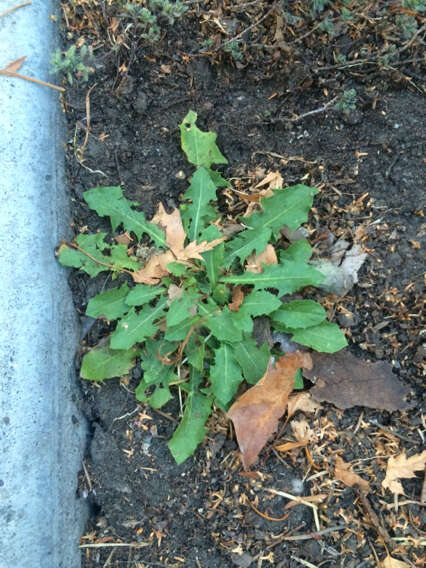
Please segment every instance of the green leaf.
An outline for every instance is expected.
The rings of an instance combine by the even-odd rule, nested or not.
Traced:
[[[177,277],[181,277],[182,276],[187,272],[188,268],[186,265],[176,262],[172,262],[167,264],[167,268],[171,274]]]
[[[142,235],[147,234],[160,248],[167,248],[164,232],[154,224],[146,221],[144,213],[132,209],[132,205],[137,205],[137,202],[128,201],[124,196],[121,187],[117,186],[111,187],[97,187],[83,193],[83,197],[91,209],[96,211],[100,217],[106,216],[110,218],[112,229],[115,230],[121,223],[125,230],[133,232],[140,240]]]
[[[203,325],[208,328],[215,337],[220,341],[234,342],[242,340],[242,334],[241,330],[237,325],[232,313],[226,306],[220,308],[213,300],[208,299],[207,304],[201,303],[198,305],[199,313],[203,318]]]
[[[225,187],[232,188],[232,185],[229,181],[222,177],[222,175],[217,171],[209,169],[208,171],[211,178],[213,182],[217,188]]]
[[[256,212],[249,217],[244,219],[244,223],[248,226],[257,229],[265,228],[270,229],[275,237],[285,224],[292,231],[296,230],[300,225],[308,220],[308,215],[313,202],[313,198],[318,191],[318,189],[299,184],[282,190],[274,190],[274,196],[261,199],[262,212]]]
[[[241,275],[226,277],[221,280],[226,283],[254,285],[255,289],[273,288],[278,290],[279,296],[286,294],[290,294],[308,285],[316,286],[323,280],[324,276],[317,270],[313,267],[307,264],[303,264],[292,261],[286,261],[284,265],[280,265],[282,264],[265,266],[263,273],[258,274],[247,272]]]
[[[230,297],[230,291],[226,285],[222,284],[218,284],[213,290],[212,295],[213,298],[218,304],[223,305],[229,301]]]
[[[101,293],[91,299],[90,300],[87,306],[86,315],[93,318],[97,318],[103,316],[109,320],[113,320],[123,316],[129,309],[129,308],[125,301],[127,295],[130,290],[125,282],[120,288],[115,288]]]
[[[205,344],[203,341],[199,346],[194,349],[192,346],[191,351],[188,345],[185,349],[185,353],[188,359],[188,363],[201,373],[204,371]]]
[[[179,324],[175,326],[169,327],[166,331],[164,336],[167,341],[183,341],[193,326],[201,319],[197,316],[193,317],[190,317],[186,319]]]
[[[305,328],[315,326],[322,322],[326,317],[326,313],[323,307],[313,300],[296,300],[281,305],[277,311],[273,313],[271,317],[273,321],[289,328]]]
[[[227,160],[221,153],[216,144],[216,133],[212,132],[202,132],[196,125],[197,115],[194,111],[190,110],[180,125],[181,137],[181,146],[186,155],[189,162],[197,166],[208,168],[213,164],[226,164]]]
[[[96,381],[102,381],[109,378],[119,377],[128,373],[134,365],[135,360],[138,355],[137,351],[132,349],[123,351],[112,350],[108,347],[94,348],[86,354],[83,358],[81,369],[81,376],[85,379]]]
[[[95,261],[94,259],[106,264],[111,265],[110,257],[101,252],[110,246],[104,242],[105,233],[95,233],[97,234],[86,235],[82,234],[77,236],[76,241],[78,246],[92,257],[91,259],[88,255],[65,244],[61,245],[59,249],[58,260],[64,266],[77,268],[82,270],[93,277],[104,271],[108,271],[112,270],[110,267]]]
[[[198,296],[193,290],[184,290],[181,298],[173,299],[166,317],[166,322],[168,327],[176,326],[186,320],[190,314],[192,317],[196,315],[196,308]],[[194,307],[195,307],[195,313],[191,313]]]
[[[291,260],[296,262],[307,263],[311,257],[313,252],[311,247],[306,239],[300,239],[292,243],[286,250],[279,252],[280,263],[283,264],[287,260]]]
[[[128,306],[142,306],[147,303],[148,303],[159,295],[167,290],[162,286],[153,286],[141,284],[137,284],[129,293],[125,301]]]
[[[266,371],[270,357],[270,352],[266,342],[259,348],[258,348],[254,339],[250,337],[246,337],[242,342],[234,344],[232,346],[236,360],[242,368],[244,377],[248,383],[255,384],[262,378]]]
[[[186,227],[188,227],[187,234],[190,242],[197,240],[200,234],[209,222],[215,219],[218,215],[214,208],[209,206],[209,202],[216,199],[216,186],[212,180],[206,168],[200,167],[196,171],[192,177],[190,186],[184,195],[184,199],[188,199],[192,201],[190,204],[186,204],[185,208],[181,213],[182,219]]]
[[[111,349],[128,349],[137,343],[142,341],[151,336],[157,331],[154,322],[161,318],[167,303],[167,298],[161,298],[154,307],[146,306],[137,314],[134,308],[118,322],[116,329],[111,336]]]
[[[224,243],[220,243],[211,250],[204,253],[202,255],[205,261],[206,274],[210,284],[210,290],[213,290],[216,286],[219,275],[224,262]],[[201,242],[205,240],[209,242],[222,236],[222,235],[218,228],[214,225],[209,225],[202,233],[199,240]]]
[[[165,405],[172,397],[170,390],[166,387],[156,387],[154,393],[149,397],[148,401],[150,406],[155,409],[158,409]]]
[[[333,353],[347,346],[348,344],[344,334],[336,324],[327,321],[315,326],[305,329],[295,330],[291,330],[292,336],[292,341],[308,346],[320,352]]]
[[[210,379],[212,392],[221,405],[227,405],[235,395],[239,386],[243,380],[240,367],[234,357],[232,348],[226,344],[222,344],[218,349],[214,350],[215,354],[215,362],[210,371]]]
[[[183,417],[171,440],[168,442],[168,446],[175,460],[178,464],[182,463],[195,452],[195,450],[204,438],[206,431],[205,425],[210,415],[212,402],[211,398],[209,398],[196,391],[191,391],[187,398]]]
[[[298,369],[295,374],[294,381],[294,390],[303,390],[304,388],[304,384],[303,377],[301,369]]]
[[[253,327],[253,321],[252,317],[256,317],[262,315],[267,315],[276,310],[281,306],[281,302],[277,296],[266,291],[262,290],[252,292],[245,297],[243,302],[238,311],[239,312],[233,312],[233,317],[238,327],[241,327],[244,333],[251,334]]]
[[[233,262],[239,258],[241,263],[242,264],[249,255],[254,251],[258,254],[264,251],[271,236],[271,229],[266,227],[261,227],[258,229],[254,230],[250,228],[240,233],[225,244],[225,267],[229,267]]]

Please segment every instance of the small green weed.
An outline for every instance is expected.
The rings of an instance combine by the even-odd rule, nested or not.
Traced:
[[[158,408],[167,403],[179,388],[185,399],[182,419],[168,445],[176,461],[180,464],[192,454],[205,435],[205,424],[214,405],[226,411],[230,406],[241,383],[256,384],[265,373],[273,350],[265,343],[259,347],[253,337],[254,318],[265,315],[276,332],[290,335],[294,341],[322,352],[334,352],[346,346],[345,336],[336,324],[327,321],[325,311],[320,304],[308,299],[281,299],[307,286],[316,286],[322,282],[324,276],[308,262],[313,251],[306,240],[298,240],[278,253],[277,264],[261,264],[257,272],[248,271],[246,261],[250,255],[258,254],[277,241],[284,224],[293,232],[306,221],[317,189],[301,185],[274,190],[273,196],[261,199],[261,209],[242,219],[245,229],[230,238],[224,238],[224,222],[215,206],[217,188],[231,186],[212,165],[228,163],[216,144],[216,133],[201,131],[196,125],[197,113],[189,111],[180,126],[182,148],[189,162],[196,167],[180,208],[168,214],[161,205],[150,223],[123,195],[121,187],[97,187],[84,193],[85,203],[101,217],[109,217],[113,232],[120,226],[138,240],[138,244],[112,244],[105,233],[79,234],[74,242],[60,245],[58,255],[60,264],[77,268],[93,277],[106,270],[123,280],[119,286],[100,293],[89,301],[86,313],[91,318],[104,318],[116,325],[107,342],[88,351],[82,360],[81,377],[98,382],[129,373],[139,359],[143,372],[143,377],[135,392],[137,400]],[[145,250],[144,262],[134,251]]]
[[[357,94],[355,89],[344,90],[343,94],[335,105],[336,109],[341,111],[347,115],[352,111],[356,109]]]
[[[76,45],[72,45],[66,52],[62,52],[58,49],[51,57],[51,73],[53,74],[61,72],[65,74],[70,85],[73,84],[73,74],[81,81],[87,82],[89,75],[93,70],[89,64],[93,59],[92,49],[85,45],[81,46],[79,51]]]
[[[124,8],[126,12],[132,16],[136,24],[135,26],[141,38],[150,43],[155,43],[161,38],[161,25],[162,21],[170,25],[174,24],[176,20],[180,19],[189,8],[179,0],[172,2],[169,0],[149,0],[147,6],[143,6],[136,2],[132,2],[125,4]]]
[[[240,61],[243,59],[243,53],[241,49],[240,44],[236,41],[232,41],[227,44],[223,47],[224,52],[229,53],[235,62]]]

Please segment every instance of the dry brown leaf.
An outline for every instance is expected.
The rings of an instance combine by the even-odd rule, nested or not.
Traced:
[[[307,439],[295,442],[287,442],[278,446],[274,447],[276,448],[274,449],[282,452],[285,452],[290,451],[297,448],[306,446],[308,442],[308,440]]]
[[[381,562],[381,568],[411,568],[409,567],[411,566],[404,562],[394,558],[389,555]]]
[[[132,241],[132,239],[128,231],[126,231],[126,232],[122,234],[115,237],[114,238],[114,239],[117,243],[122,244],[128,246]]]
[[[351,471],[351,466],[347,463],[338,455],[336,457],[335,473],[335,478],[343,483],[347,486],[352,487],[358,486],[363,492],[368,493],[370,492],[370,487],[368,482],[355,473]]]
[[[4,70],[11,73],[18,73],[18,72],[22,66],[22,65],[26,59],[26,55],[22,57],[17,59],[9,63],[5,66]]]
[[[390,457],[387,465],[386,476],[382,483],[382,487],[385,489],[387,488],[395,494],[399,494],[404,495],[404,491],[401,482],[398,480],[402,478],[404,479],[416,477],[415,472],[424,470],[426,463],[426,449],[421,454],[417,454],[407,458],[405,451],[395,457]]]
[[[270,437],[277,429],[279,419],[285,411],[289,395],[293,389],[295,372],[301,367],[309,368],[311,364],[311,357],[306,353],[296,352],[291,354],[287,354],[279,358],[274,366],[270,363],[265,374],[258,384],[246,391],[232,406],[228,412],[228,416],[233,422],[242,456],[243,467],[246,469],[257,460],[259,453]]]
[[[176,208],[169,215],[165,210],[161,202],[160,203],[156,212],[151,222],[155,224],[165,231],[167,246],[176,254],[184,248],[185,234],[181,218],[180,211]]]
[[[244,299],[244,293],[242,289],[242,286],[239,285],[233,288],[232,297],[232,302],[228,304],[228,307],[231,311],[238,312],[239,309]]]
[[[321,408],[321,404],[313,399],[310,392],[303,392],[290,396],[287,407],[288,417],[289,418],[295,414],[299,410],[303,412],[309,413],[313,413]]]
[[[256,185],[256,189],[263,187],[266,185],[271,189],[282,189],[284,184],[283,183],[283,179],[279,171],[274,171],[276,172],[271,172],[260,182]]]
[[[170,302],[174,300],[175,299],[181,299],[183,294],[184,289],[174,284],[170,284],[169,288],[168,289],[168,295]]]
[[[315,383],[314,387],[310,391],[316,400],[329,402],[341,409],[345,409],[358,406],[391,411],[408,409],[409,405],[404,401],[404,397],[408,394],[409,390],[392,371],[391,365],[383,361],[372,363],[359,359],[350,353],[347,348],[333,354],[312,352],[313,369],[304,371],[303,375],[309,380]]]
[[[226,238],[222,237],[209,242],[205,241],[196,244],[196,240],[190,243],[182,250],[176,254],[176,260],[177,262],[190,260],[195,259],[204,260],[200,253],[203,253],[213,249],[214,247],[223,242]]]
[[[314,434],[308,423],[304,418],[300,420],[293,420],[290,424],[293,431],[293,434],[297,441],[302,442],[306,444],[314,438]]]
[[[328,494],[321,493],[319,494],[308,496],[304,496],[300,498],[300,501],[296,500],[294,501],[290,501],[285,505],[284,509],[287,510],[292,508],[303,503],[304,502],[314,503],[315,504],[324,502],[328,497]]]
[[[274,247],[270,244],[268,244],[265,250],[261,253],[257,255],[253,253],[247,257],[246,264],[246,271],[252,272],[257,274],[262,273],[264,269],[263,264],[270,265],[278,264],[278,260],[275,251]]]
[[[137,271],[132,273],[133,280],[137,283],[142,283],[152,285],[157,284],[161,278],[169,274],[167,267],[168,264],[176,260],[171,250],[166,252],[152,257],[145,266]]]

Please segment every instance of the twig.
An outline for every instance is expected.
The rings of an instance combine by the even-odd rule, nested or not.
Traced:
[[[20,8],[29,5],[33,3],[29,0],[29,1],[24,2],[14,6],[6,10],[0,14],[0,19],[11,13]]]
[[[384,542],[392,549],[393,547],[392,539],[387,531],[380,521],[377,515],[373,509],[367,497],[367,494],[359,488],[357,486],[357,493],[364,509],[365,514],[369,517],[372,525],[376,530]]]
[[[84,473],[88,484],[89,490],[91,493],[93,489],[93,488],[89,474],[84,460],[83,459],[82,464]]]
[[[276,522],[282,522],[288,518],[291,513],[291,511],[289,511],[283,516],[279,518],[269,516],[268,514],[264,513],[263,513],[255,507],[253,503],[247,498],[247,501],[252,510],[261,517],[269,521]]]
[[[289,536],[285,536],[281,537],[281,540],[292,541],[301,541],[305,540],[316,539],[319,537],[329,533],[346,529],[348,525],[338,525],[321,530],[321,531],[304,534]]]
[[[426,22],[423,26],[416,31],[408,42],[400,49],[398,53],[402,53],[403,52],[410,47],[417,37],[418,36],[423,33],[426,29]]]
[[[88,142],[90,131],[91,120],[90,103],[90,95],[93,89],[96,87],[97,83],[95,83],[88,91],[85,98],[86,114],[86,130],[85,137],[83,143],[81,147],[77,149],[78,154],[78,158],[80,162],[82,161]]]
[[[278,4],[274,2],[274,3],[264,16],[263,15],[260,19],[249,26],[241,32],[232,38],[226,41],[217,47],[214,51],[219,51],[217,50],[221,49],[228,44],[238,40],[241,37],[247,32],[259,25],[262,22],[272,13],[274,12]]]
[[[318,108],[307,112],[302,114],[295,118],[291,119],[283,119],[289,122],[296,122],[305,118],[312,115],[318,114],[324,112],[328,108],[335,103],[338,97],[336,96],[331,100],[327,103],[321,107]]]
[[[79,548],[103,548],[122,547],[139,548],[151,546],[151,544],[146,542],[142,542],[140,543],[99,543],[87,544],[79,545]]]
[[[133,411],[125,413],[124,415],[117,417],[114,418],[112,422],[113,423],[116,421],[118,421],[131,416],[136,413],[139,409],[139,407],[136,407]]]
[[[0,69],[0,75],[2,75],[10,77],[14,77],[18,78],[31,82],[57,90],[64,93],[65,89],[64,88],[38,79],[17,73],[11,72],[4,69]]]
[[[291,556],[291,560],[292,559],[304,566],[305,566],[308,568],[318,568],[318,566],[311,563],[307,561],[302,559],[295,556]]]
[[[312,503],[301,498],[282,491],[280,491],[270,488],[264,488],[264,490],[273,494],[281,496],[301,504],[308,506],[313,509],[313,514],[316,528],[319,533],[320,529],[318,514],[318,508],[316,504]]]

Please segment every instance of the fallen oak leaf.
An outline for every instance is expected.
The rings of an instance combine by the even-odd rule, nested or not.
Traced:
[[[128,246],[132,241],[132,239],[129,232],[127,230],[126,232],[122,234],[115,237],[114,238],[114,239],[117,243],[122,244]]]
[[[256,255],[255,253],[248,256],[246,260],[246,271],[252,272],[258,274],[263,273],[264,267],[263,265],[271,265],[278,264],[278,259],[274,247],[270,244],[268,244],[263,252]]]
[[[245,392],[231,407],[227,415],[233,421],[242,458],[243,466],[245,470],[256,461],[261,450],[267,442],[269,438],[277,429],[279,419],[285,411],[289,396],[294,387],[294,375],[300,367],[308,368],[312,365],[310,356],[306,353],[296,352],[291,354],[287,354],[279,358],[274,366],[271,359],[265,374],[257,384]]]
[[[266,175],[267,176],[254,187],[257,189],[266,186],[271,190],[276,189],[282,189],[284,184],[283,179],[279,171],[272,171]]]
[[[11,73],[17,73],[26,59],[27,55],[17,59],[7,64],[4,69],[5,70]]]
[[[409,390],[392,371],[391,365],[383,360],[372,363],[359,359],[350,353],[349,349],[345,349],[333,354],[312,352],[313,368],[303,371],[303,376],[315,384],[310,391],[313,397],[319,401],[327,401],[344,410],[355,406],[359,406],[390,411],[407,409],[410,405],[402,399],[408,394]]]
[[[176,255],[184,248],[185,234],[181,218],[180,211],[176,208],[169,215],[165,210],[163,204],[160,202],[156,213],[152,219],[151,222],[155,224],[165,231],[166,239],[166,243],[172,252]]]
[[[306,446],[308,442],[308,438],[303,440],[294,442],[287,442],[278,446],[275,447],[275,451],[276,450],[283,452],[291,451],[291,450]]]
[[[201,254],[208,251],[213,249],[216,246],[226,240],[225,237],[221,237],[208,242],[209,241],[204,241],[200,243],[196,243],[196,241],[191,242],[183,249],[176,254],[176,261],[180,262],[193,259],[204,260]]]
[[[345,485],[349,487],[353,487],[357,486],[365,493],[370,493],[370,488],[369,483],[351,470],[350,464],[345,462],[341,457],[337,455],[335,463],[335,470],[334,474],[336,479],[340,481]]]
[[[309,413],[313,413],[321,408],[321,404],[312,398],[311,392],[302,392],[297,394],[290,396],[287,407],[288,419],[295,414],[299,410],[303,412]]]
[[[284,509],[287,510],[292,508],[298,505],[309,503],[318,504],[323,502],[328,498],[328,494],[322,493],[321,493],[309,496],[304,496],[298,500],[290,501],[285,505]]]
[[[388,488],[392,493],[396,494],[405,495],[404,490],[399,479],[406,479],[416,477],[415,472],[424,470],[426,463],[426,449],[420,454],[416,454],[408,458],[406,456],[405,450],[399,455],[390,457],[388,461],[385,479],[383,480],[382,485],[384,489]]]
[[[410,565],[393,557],[389,555],[380,563],[380,568],[410,568]]]

